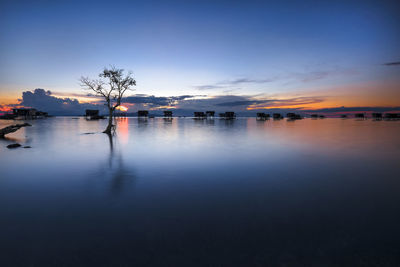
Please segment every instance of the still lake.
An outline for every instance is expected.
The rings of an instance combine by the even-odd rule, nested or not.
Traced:
[[[136,118],[119,118],[115,136],[111,139],[101,132],[106,126],[106,120],[87,121],[83,118],[55,117],[29,122],[34,126],[21,129],[0,142],[0,266],[341,266],[395,266],[400,264],[400,121],[383,121],[344,119],[307,119],[295,121],[258,121],[254,118],[240,118],[234,121],[216,120],[195,121],[189,118],[174,118],[171,122],[158,118],[140,121]],[[6,149],[7,145],[16,142],[32,148]],[[0,128],[14,122],[0,120]]]

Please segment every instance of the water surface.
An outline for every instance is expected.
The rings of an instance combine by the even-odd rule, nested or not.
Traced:
[[[240,118],[234,121],[215,120],[197,121],[187,118],[165,121],[159,118],[140,121],[136,118],[120,118],[115,136],[110,139],[100,132],[105,128],[106,121],[87,121],[82,118],[62,117],[31,121],[32,127],[24,128],[0,142],[0,266],[273,266],[394,266],[400,264],[400,182],[399,178],[400,134],[400,121],[364,121],[335,119],[288,121],[284,120],[259,122],[252,118]],[[32,148],[7,149],[6,145],[15,142]],[[0,121],[0,127],[6,126],[10,121]]]

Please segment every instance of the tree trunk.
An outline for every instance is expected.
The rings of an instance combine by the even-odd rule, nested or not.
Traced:
[[[113,126],[112,121],[113,123],[113,109],[111,108],[109,108],[109,113],[108,124],[107,128],[102,132],[105,133],[109,135],[111,135]]]
[[[30,124],[26,123],[22,124],[19,124],[13,125],[0,129],[0,138],[4,138],[5,135],[11,133],[15,132],[21,128],[23,127],[30,126],[31,126]]]

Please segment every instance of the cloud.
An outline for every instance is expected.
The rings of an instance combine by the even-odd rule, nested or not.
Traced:
[[[135,106],[128,112],[134,112],[140,109],[151,109],[153,113],[158,114],[167,107],[174,107],[174,114],[179,115],[192,116],[194,111],[200,111],[213,110],[217,112],[233,111],[239,114],[239,116],[253,116],[257,112],[296,112],[305,114],[312,112],[318,112],[330,114],[338,114],[341,112],[364,112],[373,111],[380,112],[399,111],[400,107],[345,107],[329,108],[314,110],[307,108],[302,108],[302,106],[324,102],[325,98],[320,96],[310,97],[276,98],[264,98],[260,95],[221,95],[210,97],[195,95],[187,95],[158,97],[153,95],[137,94],[123,98],[123,104]],[[0,106],[0,110],[4,110],[13,106],[22,106],[29,107],[48,112],[53,115],[83,115],[86,109],[99,109],[104,115],[106,111],[105,106],[101,103],[80,103],[78,100],[69,98],[61,98],[54,96],[52,92],[41,89],[36,89],[33,91],[25,91],[22,95],[21,103],[9,106]]]
[[[220,81],[213,84],[209,84],[197,86],[193,87],[199,90],[211,90],[216,89],[229,88],[233,86],[246,85],[260,85],[280,81],[289,82],[287,83],[295,82],[299,82],[306,83],[324,79],[331,77],[343,75],[352,75],[357,74],[357,71],[350,69],[338,69],[320,71],[316,71],[293,73],[288,73],[284,75],[276,76],[269,78],[263,78],[257,79],[246,77],[239,78],[231,80]]]
[[[38,88],[33,91],[27,91],[23,92],[21,102],[21,103],[17,105],[34,108],[43,111],[47,112],[53,115],[83,115],[86,108],[87,109],[98,109],[104,112],[104,105],[99,104],[81,103],[77,99],[63,98],[59,98],[52,95],[51,91],[47,91],[43,89]]]
[[[260,84],[269,83],[274,81],[278,79],[277,77],[273,77],[275,78],[263,79],[241,78],[230,80],[221,81],[214,84],[195,86],[193,87],[199,90],[209,90],[226,88],[231,86],[235,86],[245,84]]]
[[[23,92],[21,101],[18,105],[29,107],[48,112],[53,115],[83,115],[86,109],[98,109],[104,114],[106,110],[102,100],[98,101],[100,97],[90,94],[84,94],[74,93],[70,94],[56,93],[58,95],[65,95],[81,97],[90,97],[97,101],[97,103],[80,103],[77,99],[57,97],[50,91],[38,88],[33,91],[27,91]],[[137,108],[153,108],[155,109],[168,106],[170,107],[178,104],[182,101],[193,98],[199,95],[186,95],[162,97],[153,96],[153,95],[138,94],[122,98],[122,104],[136,104]]]
[[[159,97],[152,95],[137,94],[137,95],[130,96],[123,98],[122,102],[124,103],[139,104],[146,104],[150,106],[150,107],[169,106],[173,106],[177,105],[180,101],[200,96],[198,95],[187,95],[175,96],[163,97]]]
[[[264,103],[264,101],[258,100],[260,101],[254,100],[241,100],[243,101],[226,102],[217,104],[217,106],[227,106],[231,107],[238,106],[246,106],[256,104]]]
[[[224,88],[224,86],[214,85],[202,85],[200,86],[194,86],[195,89],[200,90],[208,90],[217,89]]]
[[[383,64],[383,65],[388,66],[396,66],[400,65],[400,61],[395,61],[397,62],[388,62]]]
[[[333,73],[326,71],[315,71],[317,72],[313,72],[298,74],[294,74],[294,77],[297,77],[300,81],[305,82],[310,82],[323,79],[327,77]]]
[[[0,113],[6,112],[10,111],[10,107],[6,105],[1,105],[0,103]]]
[[[95,95],[91,93],[75,93],[57,92],[51,91],[51,95],[53,96],[60,97],[72,97],[85,98],[89,98],[98,99],[102,97]]]
[[[314,104],[323,102],[325,99],[321,97],[296,97],[298,98],[282,99],[251,99],[251,98],[238,101],[229,102],[225,102],[217,104],[217,106],[235,107],[236,106],[251,106],[252,109],[260,108],[261,109],[269,107],[288,106],[294,106]]]
[[[400,107],[371,107],[366,106],[362,107],[343,107],[325,108],[313,110],[307,110],[305,109],[302,111],[307,112],[322,112],[326,113],[355,112],[369,112],[367,111],[374,112],[385,112],[396,111],[400,111]]]
[[[231,85],[248,84],[258,84],[269,83],[274,81],[277,80],[277,77],[273,78],[267,79],[259,79],[241,78],[237,79],[228,81],[220,82],[221,84],[228,85],[228,86]]]
[[[240,96],[236,95],[220,95],[212,97],[199,99],[192,99],[180,101],[177,107],[181,109],[198,111],[205,110],[214,110],[218,112],[226,111],[226,109],[237,112],[244,112],[250,109],[255,109],[278,108],[283,106],[288,107],[292,106],[297,108],[302,105],[306,105],[318,103],[325,101],[325,97],[300,97],[285,99],[260,98],[260,96],[248,95],[249,96],[244,95]]]

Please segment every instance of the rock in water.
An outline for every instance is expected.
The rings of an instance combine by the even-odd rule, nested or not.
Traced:
[[[12,148],[16,148],[22,146],[20,144],[16,143],[8,145],[7,144],[7,148],[11,149]]]
[[[31,148],[31,146],[25,146],[22,148]]]
[[[18,130],[23,127],[32,126],[28,123],[23,123],[25,124],[19,124],[13,125],[0,129],[0,138],[4,138],[5,135],[11,133],[12,133]]]

